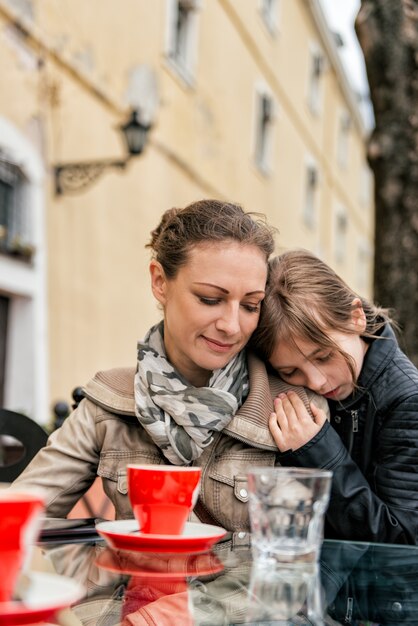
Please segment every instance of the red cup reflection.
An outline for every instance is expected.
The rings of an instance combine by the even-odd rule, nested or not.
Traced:
[[[133,552],[106,548],[99,556],[96,561],[97,565],[106,570],[122,575],[131,575],[125,591],[122,609],[121,626],[131,626],[138,623],[153,623],[161,625],[171,625],[175,616],[176,622],[185,626],[192,626],[195,622],[193,618],[189,596],[188,577],[212,577],[223,571],[224,565],[214,552],[209,552],[197,554],[172,554],[160,552],[150,553]]]

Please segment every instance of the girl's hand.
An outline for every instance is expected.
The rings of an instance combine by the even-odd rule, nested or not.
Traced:
[[[270,431],[280,451],[284,452],[288,450],[296,450],[304,445],[314,437],[320,430],[326,421],[326,416],[325,412],[318,408],[312,402],[310,405],[313,417],[309,413],[300,397],[293,391],[280,394],[274,401],[274,406],[275,412],[272,413],[269,420],[269,425]]]

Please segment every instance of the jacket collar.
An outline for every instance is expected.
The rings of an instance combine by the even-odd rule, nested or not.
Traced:
[[[349,408],[357,403],[362,399],[364,395],[369,394],[371,387],[387,366],[393,357],[398,345],[395,335],[389,323],[387,323],[376,336],[376,338],[371,340],[369,347],[365,355],[363,366],[358,381],[358,387],[355,392],[346,399],[340,402],[332,402],[332,405],[341,408]]]
[[[365,356],[363,367],[359,379],[359,386],[366,387],[370,387],[381,374],[393,357],[398,345],[395,335],[389,323],[386,323],[376,338],[372,340],[371,344]]]
[[[134,403],[134,387],[135,367],[129,368],[117,368],[96,373],[84,389],[86,397],[102,408],[116,414],[120,415],[135,416]]]
[[[273,408],[272,398],[285,389],[286,384],[275,376],[267,373],[266,367],[262,361],[252,353],[248,353],[248,364],[250,383],[250,390],[246,400],[223,432],[231,436],[256,447],[278,451],[268,428],[268,420]],[[135,416],[134,393],[134,386],[135,368],[119,368],[98,372],[85,388],[86,397],[104,409],[122,416]]]
[[[283,382],[275,376],[270,376],[267,372],[265,364],[253,353],[248,352],[247,357],[250,386],[249,394],[237,413],[223,430],[226,434],[257,447],[278,451],[268,427],[268,421],[273,408],[272,394],[276,396],[282,389]]]
[[[280,393],[289,389],[289,385],[280,379],[273,371],[267,370],[266,365],[253,352],[247,352],[247,357],[250,385],[250,390],[246,400],[226,427],[222,432],[249,445],[259,448],[279,452],[268,427],[269,416],[273,410],[273,398]],[[107,411],[123,416],[135,417],[134,392],[134,386],[135,368],[120,368],[98,372],[85,388],[86,397]],[[326,401],[305,389],[298,387],[291,387],[299,394],[309,411],[309,403],[316,397],[316,404],[328,413],[328,407]]]

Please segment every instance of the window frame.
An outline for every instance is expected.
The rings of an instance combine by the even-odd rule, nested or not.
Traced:
[[[32,232],[33,228],[31,221],[26,191],[27,179],[20,167],[4,153],[0,151],[0,254],[9,255],[27,262],[31,262],[35,249]],[[2,204],[2,188],[10,194],[10,202]],[[4,209],[4,217],[2,215]]]
[[[349,163],[350,145],[350,139],[352,124],[352,119],[347,109],[340,112],[338,120],[337,139],[337,162],[340,168],[347,169]]]
[[[322,110],[323,98],[323,78],[326,67],[326,58],[324,53],[318,44],[310,44],[309,49],[308,78],[307,87],[307,101],[308,107],[312,115],[319,116]]]
[[[342,203],[338,203],[334,212],[334,231],[333,235],[334,249],[334,255],[335,261],[339,264],[343,264],[347,258],[348,237],[349,227],[349,216],[346,208]],[[342,223],[345,228],[339,228]]]
[[[259,11],[263,22],[269,32],[272,36],[276,36],[279,31],[280,16],[281,8],[281,0],[264,0],[259,0]],[[268,1],[269,4],[268,8],[266,5]]]
[[[320,183],[320,174],[318,165],[316,161],[313,157],[309,157],[305,160],[304,169],[304,179],[303,185],[302,214],[303,222],[306,227],[313,231],[315,230],[318,224],[318,212]]]
[[[369,294],[371,278],[370,276],[373,262],[373,252],[369,242],[365,238],[361,237],[357,244],[356,259],[356,277],[357,291],[358,293],[367,297]]]
[[[166,60],[171,70],[184,81],[187,85],[191,86],[194,84],[197,62],[198,37],[199,19],[199,12],[202,7],[202,0],[166,0],[166,12],[167,16],[166,27],[165,50]],[[179,9],[186,12],[186,21],[183,25],[184,32],[182,37],[181,47],[178,40],[179,36],[178,29]]]
[[[0,150],[7,159],[18,165],[27,181],[24,186],[24,201],[31,218],[31,239],[37,251],[30,263],[22,263],[17,259],[9,255],[0,254],[0,292],[10,298],[9,304],[5,370],[7,374],[4,386],[4,408],[27,414],[40,423],[46,423],[49,415],[49,392],[46,345],[48,340],[47,270],[46,257],[46,228],[45,217],[46,209],[44,193],[45,165],[41,155],[23,133],[7,118],[0,116]]]
[[[261,82],[256,83],[254,101],[254,119],[253,146],[253,159],[257,168],[262,174],[267,176],[272,173],[274,161],[274,143],[276,123],[278,115],[278,106],[272,91],[265,82]],[[267,113],[263,111],[265,103],[271,108]]]

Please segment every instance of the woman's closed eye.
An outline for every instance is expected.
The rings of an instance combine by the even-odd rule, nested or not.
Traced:
[[[243,302],[242,307],[251,313],[258,313],[260,310],[261,302],[260,302],[252,304],[253,303],[244,303]]]
[[[256,303],[242,303],[241,306],[247,311],[251,313],[259,313],[261,304],[261,301]],[[211,298],[199,296],[199,300],[204,304],[210,306],[216,306],[222,302],[222,298]]]
[[[208,305],[209,306],[214,306],[220,303],[222,299],[218,298],[209,298],[201,296],[199,296],[199,300],[204,304]]]

